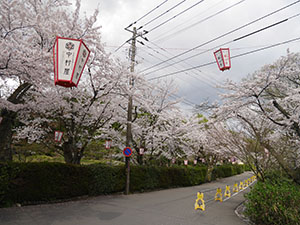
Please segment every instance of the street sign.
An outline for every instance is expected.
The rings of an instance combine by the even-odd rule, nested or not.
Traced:
[[[130,157],[132,154],[132,149],[128,147],[126,147],[125,149],[124,147],[123,153],[125,157]]]

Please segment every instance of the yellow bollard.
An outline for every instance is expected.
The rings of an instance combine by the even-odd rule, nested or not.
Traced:
[[[230,186],[226,185],[226,189],[224,193],[224,197],[231,197]]]
[[[203,193],[199,193],[198,191],[197,196],[197,198],[195,204],[195,210],[200,209],[203,211],[205,211],[205,201],[203,199],[204,195]],[[199,201],[201,201],[201,205],[199,205]]]
[[[236,184],[235,182],[233,189],[234,194],[235,193],[239,191],[238,186],[237,182]]]
[[[248,181],[246,180],[244,180],[244,188],[248,187]]]
[[[242,181],[241,181],[239,185],[239,190],[243,190],[244,189],[244,185]]]
[[[220,200],[218,201],[222,202],[222,192],[221,188],[217,188],[217,191],[215,195],[215,201]]]

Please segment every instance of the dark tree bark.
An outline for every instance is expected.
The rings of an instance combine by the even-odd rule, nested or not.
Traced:
[[[0,162],[11,161],[12,161],[12,151],[11,147],[13,132],[13,130],[17,116],[17,112],[11,111],[6,109],[2,109],[0,114],[2,118],[2,120],[0,124]],[[20,85],[11,95],[7,100],[13,104],[17,104],[21,103],[22,99],[26,92],[31,86],[31,84],[27,83],[23,83],[25,84]]]
[[[0,161],[3,162],[8,161],[12,161],[12,148],[11,150],[12,134],[13,134],[12,130],[14,126],[14,122],[16,118],[16,113],[5,109],[1,111],[1,115],[2,119],[0,126]]]
[[[64,158],[64,159],[66,163],[75,164],[80,164],[80,163],[82,156],[82,148],[81,150],[79,149],[71,143],[69,142],[65,142],[62,147]]]

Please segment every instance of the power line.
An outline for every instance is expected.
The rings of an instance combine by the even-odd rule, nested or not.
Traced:
[[[152,28],[145,33],[147,33],[151,32],[156,29],[160,27],[165,24],[174,19],[180,15],[184,13],[193,8],[204,1],[205,0],[201,0],[199,1],[193,5],[189,7],[181,12],[172,17],[167,20]]]
[[[271,45],[257,49],[243,53],[233,56],[230,58],[232,59],[247,55],[264,50],[275,47],[286,44],[292,42],[300,40],[300,37],[292,39],[291,39],[287,41],[282,42]],[[171,73],[167,74],[152,78],[148,79],[149,81],[152,80],[160,79],[161,78],[166,77],[180,73],[184,72],[198,68],[199,68],[214,64],[217,62],[213,61],[204,64],[192,67],[184,70],[178,71]]]
[[[151,56],[161,61],[162,61],[164,60],[150,53],[145,51],[145,50],[142,51],[144,51],[147,53]],[[165,57],[164,55],[154,49],[150,48],[152,47],[147,46],[147,47],[158,54],[159,54]],[[205,83],[213,88],[215,88],[213,85],[205,81],[201,81]],[[182,79],[181,77],[176,77],[183,81],[190,84],[187,80]],[[199,86],[196,86],[193,82],[192,86],[196,87],[194,88],[199,88]],[[191,75],[187,73],[185,73],[188,75]]]
[[[154,11],[160,7],[168,1],[169,0],[166,0],[154,8],[144,15],[138,19],[134,22],[127,26],[126,28],[128,28],[135,24],[142,19],[147,16]]]
[[[127,43],[132,39],[130,39],[126,41],[117,48],[114,52],[115,53],[120,49]]]
[[[166,62],[171,60],[188,53],[196,49],[208,44],[226,36],[244,28],[250,25],[268,17],[283,10],[292,6],[300,2],[300,0],[298,0],[288,5],[274,11],[270,13],[252,21],[239,27],[228,32],[210,40],[206,42],[196,46],[195,47],[177,55],[157,64],[156,64],[141,71],[142,72],[146,71],[150,69],[158,66]]]
[[[178,63],[182,62],[200,55],[210,51],[217,48],[227,45],[236,41],[238,41],[245,38],[258,33],[267,29],[271,28],[287,21],[298,16],[300,16],[300,13],[297,14],[290,17],[280,21],[264,27],[255,31],[251,32],[247,34],[234,39],[231,41],[226,42],[214,47],[199,53],[193,55],[183,59],[175,62],[171,64],[169,64],[165,66],[149,72],[144,75],[146,76],[155,72],[171,66]]]
[[[223,1],[225,0],[219,0],[218,2],[209,7],[204,9],[204,10],[198,12],[197,15],[196,15],[192,17],[187,19],[187,20],[180,22],[182,23],[176,24],[176,26],[175,27],[171,27],[171,28],[164,32],[164,34],[168,34],[174,31],[174,29],[176,29],[183,26],[184,25],[188,22],[189,23],[190,23],[194,20],[196,19],[197,20],[196,16],[197,18],[200,14],[202,17],[204,13],[205,15],[210,9],[215,7],[220,4],[225,2],[227,0]],[[161,40],[160,37],[161,39],[161,34],[158,34],[160,35],[154,37],[153,39],[152,37],[153,41],[157,41],[158,39]]]
[[[247,0],[242,0],[225,8],[205,18],[186,27],[180,30],[165,36],[160,38],[154,41],[161,41],[165,39],[170,38],[168,39],[175,37],[176,35],[181,33],[189,29],[206,21],[224,12],[225,12],[230,9],[240,4]]]
[[[170,8],[156,17],[151,20],[140,27],[139,26],[138,30],[143,28],[144,27],[148,25],[162,16],[176,8],[180,5],[186,1],[187,0],[184,0],[180,2],[174,6]]]
[[[219,83],[219,81],[215,79],[214,80],[211,76],[211,80],[210,80],[206,77],[204,75],[202,76],[203,71],[198,69],[196,70],[200,73],[193,73],[195,74],[192,74],[196,76],[195,78],[200,80],[201,81],[207,83],[205,82],[210,82],[213,84],[208,83],[209,86],[216,85],[220,84]],[[154,43],[150,41],[148,42],[155,46],[170,54],[170,55],[174,55],[170,53],[170,52]],[[193,66],[191,64],[185,61],[181,61],[183,62],[187,65],[189,66]],[[200,79],[198,76],[199,75],[201,75],[204,80]],[[175,63],[171,64],[174,65],[174,64]],[[162,55],[161,52],[160,54]],[[166,55],[165,57],[167,57]],[[190,75],[192,75],[191,73]]]

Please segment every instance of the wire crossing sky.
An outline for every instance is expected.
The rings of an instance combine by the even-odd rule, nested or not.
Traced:
[[[107,43],[106,51],[113,53],[111,57],[117,57],[128,63],[128,51],[131,41],[131,34],[123,29],[134,26],[138,29],[139,41],[145,45],[137,44],[137,56],[136,73],[146,75],[147,79],[158,82],[162,79],[169,80],[173,79],[178,88],[177,96],[183,97],[188,101],[198,104],[205,100],[213,101],[218,100],[221,90],[216,88],[228,79],[238,81],[257,70],[266,64],[272,63],[280,57],[286,55],[287,49],[292,52],[300,52],[299,40],[293,40],[300,36],[300,27],[298,21],[300,9],[300,0],[268,0],[264,1],[258,0],[166,0],[140,0],[120,1],[102,0],[100,5],[98,23],[102,28],[102,40]],[[214,58],[213,52],[220,48],[230,48],[230,53],[233,57],[231,70],[223,72],[219,71]],[[91,6],[97,4],[97,0],[87,0],[82,3],[82,11],[87,11],[88,16],[92,11]],[[146,37],[149,41],[144,40],[141,36]]]

